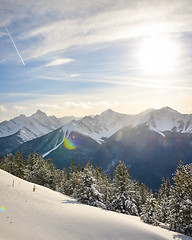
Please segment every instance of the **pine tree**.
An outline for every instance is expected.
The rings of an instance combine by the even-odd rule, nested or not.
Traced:
[[[1,168],[6,171],[14,175],[16,175],[16,173],[15,169],[17,168],[15,160],[15,156],[11,153],[7,154],[7,156],[4,156],[2,160],[2,164]]]
[[[168,222],[170,226],[170,229],[181,232],[188,235],[192,236],[192,164],[184,165],[180,163],[174,175],[173,179],[174,183],[171,190],[170,201],[170,209],[169,213]]]
[[[102,201],[102,195],[100,192],[100,190],[99,185],[98,185],[93,173],[93,167],[88,161],[88,163],[84,169],[84,171],[79,173],[78,183],[77,184],[74,191],[74,197],[76,197],[78,201],[92,206],[103,207],[104,207],[104,205]]]
[[[168,178],[166,180],[163,178],[161,186],[159,190],[159,192],[157,198],[155,209],[156,213],[156,218],[157,222],[167,223],[169,214],[170,200],[170,182]]]
[[[156,219],[156,215],[155,210],[156,201],[153,195],[152,191],[150,191],[147,195],[146,201],[142,208],[141,215],[140,217],[142,221],[146,222],[144,223],[149,223],[155,225],[157,225]]]
[[[110,210],[111,210],[131,215],[138,215],[138,210],[136,204],[136,202],[133,196],[133,185],[132,185],[129,173],[129,169],[125,165],[125,164],[120,161],[116,168],[114,172],[114,176],[112,184],[112,201],[110,206]]]
[[[111,202],[112,198],[112,194],[111,181],[110,175],[103,174],[102,179],[103,180],[99,182],[100,190],[103,197],[103,202],[105,205],[106,209],[109,209],[110,207]]]
[[[18,151],[17,150],[15,157],[16,168],[15,171],[15,175],[23,179],[25,176],[25,167],[23,162],[24,162],[22,154]]]

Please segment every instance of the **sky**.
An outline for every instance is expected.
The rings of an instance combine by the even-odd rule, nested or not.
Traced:
[[[26,0],[0,0],[0,121],[8,120],[22,114],[29,116],[39,109],[49,115],[60,117],[73,115],[77,116],[94,115],[102,112],[110,108],[118,112],[129,114],[135,114],[150,108],[159,108],[168,106],[182,113],[192,113],[192,7],[191,0],[117,0],[40,0],[36,1]]]

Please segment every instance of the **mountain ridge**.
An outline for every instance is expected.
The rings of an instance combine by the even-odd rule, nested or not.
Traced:
[[[119,161],[124,161],[129,168],[133,178],[145,183],[154,189],[159,186],[163,177],[170,177],[177,167],[179,159],[186,163],[190,163],[192,155],[192,114],[182,114],[168,107],[155,110],[151,108],[137,115],[127,115],[116,112],[110,109],[105,111],[99,115],[91,116],[86,116],[80,120],[75,119],[48,133],[25,142],[23,140],[26,128],[23,128],[13,135],[2,138],[0,138],[0,156],[4,155],[10,152],[14,153],[18,150],[26,156],[30,153],[30,149],[40,154],[47,159],[51,157],[57,168],[69,168],[71,163],[71,159],[74,159],[76,164],[84,163],[85,165],[89,159],[95,166],[101,166],[105,172],[112,173]],[[37,121],[37,125],[39,120],[38,116],[41,115],[47,119],[45,114],[38,112]]]
[[[83,135],[91,138],[100,144],[102,144],[115,133],[126,126],[130,126],[134,128],[142,124],[146,125],[150,131],[158,132],[161,136],[165,137],[164,131],[187,133],[192,133],[192,114],[182,114],[175,110],[169,107],[164,107],[160,109],[148,109],[136,115],[131,115],[119,113],[109,109],[103,112],[99,115],[91,116],[86,116],[80,119],[75,119],[75,117],[69,117],[57,118],[54,116],[48,116],[43,112],[39,110],[35,113],[28,117],[21,115],[11,120],[0,123],[0,151],[2,155],[12,151],[17,148],[21,144],[37,138],[52,132],[62,127],[63,135],[63,140],[65,136],[71,132],[77,132]],[[16,139],[14,144],[11,138]],[[6,152],[4,148],[6,144],[11,146],[6,146]]]

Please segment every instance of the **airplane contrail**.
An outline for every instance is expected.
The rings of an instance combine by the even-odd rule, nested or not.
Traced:
[[[4,25],[5,28],[14,46],[16,50],[18,55],[20,58],[20,59],[24,66],[25,66],[24,60],[23,59],[20,54],[17,48],[11,35],[6,26]]]

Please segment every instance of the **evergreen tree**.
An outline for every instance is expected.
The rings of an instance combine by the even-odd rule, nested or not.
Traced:
[[[103,174],[102,179],[101,183],[100,181],[99,184],[101,193],[103,197],[103,203],[104,203],[106,208],[109,209],[110,209],[110,207],[112,199],[112,193],[111,180],[110,175]]]
[[[23,179],[25,176],[25,168],[22,154],[18,151],[17,150],[15,157],[15,165],[16,163],[15,175]]]
[[[144,223],[149,223],[155,225],[157,225],[155,209],[156,201],[153,195],[152,191],[150,191],[147,195],[146,201],[142,208],[141,215],[140,217],[142,221],[146,222]]]
[[[15,156],[11,153],[10,153],[8,154],[6,155],[8,156],[4,156],[2,160],[2,164],[1,168],[6,171],[10,173],[11,174],[16,175],[16,173],[15,169],[17,168],[15,160]]]
[[[132,189],[133,189],[131,193],[132,197],[134,200],[134,202],[137,207],[137,213],[134,214],[136,215],[140,215],[142,210],[142,206],[145,204],[146,200],[147,197],[150,190],[144,185],[146,184],[142,184],[140,185],[138,181],[134,180],[132,184]]]
[[[171,190],[170,201],[170,210],[168,220],[169,226],[170,224],[170,229],[181,232],[188,235],[192,236],[192,164],[184,165],[180,163],[174,175],[173,179],[174,183]]]
[[[114,172],[114,176],[112,184],[112,201],[110,207],[111,210],[127,214],[134,215],[138,215],[138,210],[136,204],[136,202],[133,196],[133,185],[130,178],[129,171],[128,167],[124,166],[126,165],[120,161],[116,168]]]
[[[169,214],[170,202],[170,182],[168,178],[166,180],[163,178],[161,186],[159,190],[159,192],[157,198],[155,209],[156,213],[156,219],[158,222],[167,223]]]
[[[98,185],[93,173],[93,166],[88,162],[83,172],[79,172],[79,175],[78,182],[74,190],[74,192],[73,196],[77,198],[77,200],[83,203],[94,206],[101,207],[105,207],[102,201],[102,195],[100,192],[100,190],[99,185]]]

